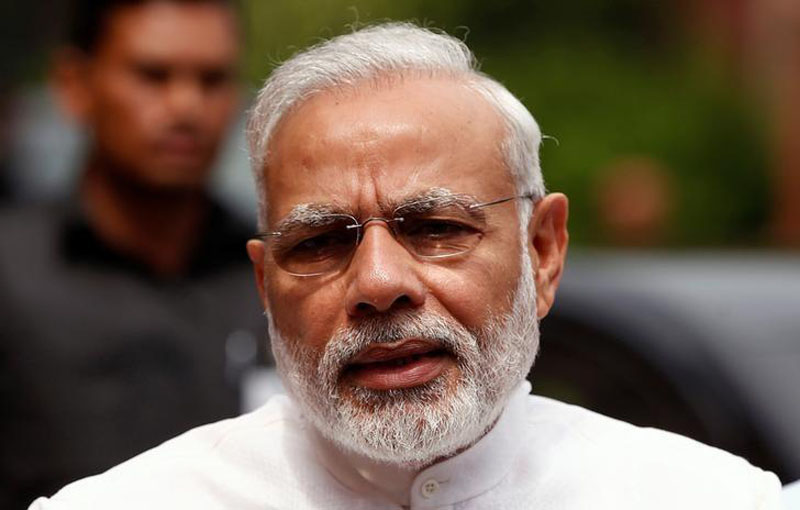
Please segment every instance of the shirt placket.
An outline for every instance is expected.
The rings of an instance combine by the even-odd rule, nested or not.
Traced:
[[[410,499],[411,504],[410,510],[453,510],[454,506],[450,502],[445,500],[444,496],[447,491],[445,490],[451,481],[429,474],[422,473],[412,484]]]

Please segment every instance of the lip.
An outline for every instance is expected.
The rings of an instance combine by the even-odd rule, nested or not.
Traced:
[[[388,361],[404,357],[425,354],[442,348],[438,344],[422,339],[408,339],[390,343],[374,344],[365,349],[352,359],[351,364],[363,364]]]
[[[346,377],[355,385],[375,390],[384,390],[408,388],[424,384],[442,375],[454,362],[452,355],[435,342],[418,339],[410,339],[392,343],[372,345],[357,355],[347,366],[345,370]]]
[[[168,154],[185,156],[198,154],[202,150],[202,145],[199,139],[193,136],[173,135],[159,139],[156,143],[156,147],[161,151]]]

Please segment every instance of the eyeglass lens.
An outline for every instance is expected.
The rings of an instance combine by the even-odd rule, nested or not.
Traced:
[[[357,228],[347,228],[356,224],[355,218],[345,215],[331,215],[311,225],[285,233],[274,240],[272,248],[273,256],[277,265],[292,274],[303,275],[321,274],[336,269],[342,262],[348,258],[357,244],[359,233]]]
[[[276,263],[287,272],[297,275],[317,275],[336,270],[348,261],[358,244],[363,225],[359,225],[356,219],[347,215],[328,215],[323,220],[289,233],[284,233],[273,241],[272,252]],[[442,258],[456,255],[469,251],[478,244],[482,236],[482,223],[477,216],[458,206],[447,206],[416,212],[405,212],[398,210],[393,220],[387,222],[397,240],[414,255],[427,258]]]

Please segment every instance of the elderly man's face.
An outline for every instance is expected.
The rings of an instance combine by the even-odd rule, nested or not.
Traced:
[[[490,425],[509,390],[523,377],[536,352],[536,300],[532,273],[539,261],[534,252],[535,235],[520,230],[517,200],[486,208],[479,224],[480,242],[468,253],[441,260],[421,260],[401,245],[385,222],[373,221],[365,225],[361,242],[349,263],[333,273],[310,277],[295,276],[279,268],[266,245],[252,241],[249,247],[273,329],[273,345],[287,385],[323,431],[352,438],[332,437],[366,454],[384,451],[386,459],[418,461],[402,449],[426,450],[424,457],[444,454],[475,437],[439,441],[442,435],[457,436],[459,427],[471,436]],[[270,146],[269,165],[265,172],[270,230],[280,227],[286,219],[311,210],[345,212],[363,221],[371,217],[391,217],[395,207],[434,194],[480,203],[518,194],[499,150],[504,131],[499,115],[477,92],[453,80],[417,79],[348,91],[321,93],[303,104],[283,121]],[[543,315],[550,306],[552,291],[543,288],[539,309]],[[358,449],[359,435],[381,436],[370,446]],[[335,420],[364,421],[365,427],[335,426]],[[469,414],[474,429],[453,413]],[[412,439],[394,431],[405,426],[406,432]],[[541,222],[535,219],[531,227],[534,231]]]

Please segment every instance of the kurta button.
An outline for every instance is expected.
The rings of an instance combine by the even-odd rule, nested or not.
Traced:
[[[426,481],[421,485],[421,493],[423,497],[427,499],[433,497],[438,491],[440,486],[438,481],[434,479],[430,479]]]

